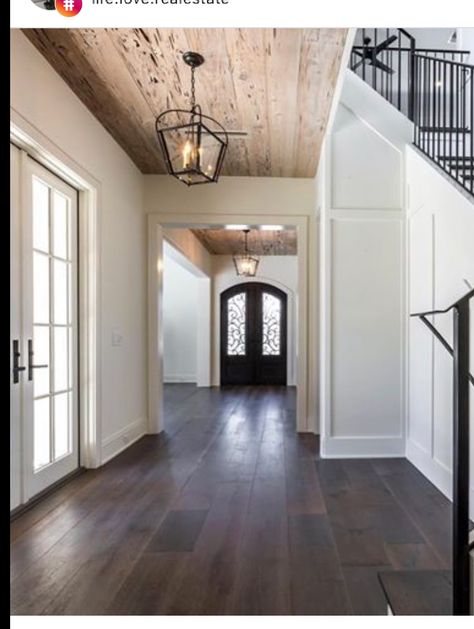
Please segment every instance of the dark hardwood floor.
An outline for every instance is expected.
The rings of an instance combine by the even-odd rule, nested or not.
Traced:
[[[450,568],[450,504],[407,460],[320,460],[316,437],[295,435],[295,389],[250,386],[199,390],[189,385],[166,386],[166,435],[145,437],[101,469],[85,472],[12,522],[12,614],[386,614],[386,604],[377,575],[380,570]]]

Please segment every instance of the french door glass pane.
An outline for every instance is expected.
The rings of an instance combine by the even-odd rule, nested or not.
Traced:
[[[69,381],[68,374],[68,329],[65,327],[54,327],[54,392],[67,390]]]
[[[49,275],[49,258],[45,255],[35,252],[33,254],[33,291],[34,295],[33,298],[34,303],[33,308],[33,315],[34,323],[49,323],[50,312],[49,308],[50,298]]]
[[[69,402],[71,395],[70,393],[64,393],[54,396],[54,458],[57,459],[63,456],[69,452],[69,437],[70,415],[70,406]]]
[[[66,259],[68,257],[68,217],[69,207],[68,200],[62,195],[54,191],[54,203],[53,232],[53,254],[58,257]]]
[[[263,345],[262,350],[264,356],[280,356],[281,332],[281,300],[273,295],[264,292],[263,297]]]
[[[33,176],[32,184],[33,296],[33,338],[34,362],[38,365],[49,365],[44,369],[35,369],[33,375],[34,404],[33,425],[34,429],[33,448],[34,452],[33,463],[34,471],[40,475],[45,467],[71,454],[74,448],[73,400],[76,393],[73,389],[74,359],[73,354],[74,325],[73,308],[74,304],[73,267],[73,249],[71,245],[74,232],[72,209],[73,197],[62,189]]]
[[[49,397],[35,400],[34,405],[34,469],[36,470],[49,463],[51,459],[50,454],[50,400]]]
[[[67,285],[68,263],[54,259],[54,324],[68,324],[68,289]]]
[[[34,326],[34,336],[33,340],[34,344],[34,358],[35,364],[48,365],[50,364],[50,331],[48,326]],[[43,396],[49,394],[50,388],[50,368],[36,369],[34,375],[34,393],[35,397]]]
[[[46,252],[49,250],[49,187],[36,178],[33,178],[33,248]]]

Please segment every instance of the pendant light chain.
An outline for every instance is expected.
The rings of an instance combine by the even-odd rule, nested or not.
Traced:
[[[195,88],[195,67],[192,67],[191,70],[191,110],[195,111],[194,110],[196,105]]]

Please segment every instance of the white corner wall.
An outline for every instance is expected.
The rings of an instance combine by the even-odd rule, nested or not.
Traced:
[[[321,415],[322,421],[321,452],[324,457],[369,457],[400,456],[404,455],[403,360],[404,353],[403,234],[404,209],[403,186],[403,154],[397,142],[388,141],[374,126],[367,123],[347,104],[347,90],[343,89],[343,102],[339,105],[332,133],[327,140],[318,178],[324,191],[318,194],[318,202],[321,207],[321,264],[322,272],[321,337]],[[349,104],[355,106],[365,101],[354,99]]]
[[[199,308],[198,299],[198,279],[166,253],[165,247],[163,275],[163,341],[164,345],[163,356],[163,373],[164,383],[197,383],[197,319],[196,314]]]
[[[102,462],[112,457],[147,430],[146,348],[146,230],[143,209],[143,176],[124,152],[40,54],[19,30],[11,30],[11,107],[17,123],[31,126],[46,139],[49,144],[99,181],[100,251],[100,312],[101,316],[99,345],[100,365],[100,393],[98,411],[102,424]],[[112,337],[115,332],[115,339],[122,338],[119,345],[112,345]],[[53,115],[60,108],[61,115]]]
[[[296,386],[297,370],[297,315],[298,293],[298,256],[261,256],[258,275],[254,280],[271,284],[284,291],[288,297],[288,359],[287,382],[288,386]],[[213,346],[212,379],[213,386],[220,386],[220,296],[222,292],[235,285],[248,281],[248,279],[236,276],[235,267],[231,256],[218,255],[212,256],[213,274]]]
[[[465,294],[474,284],[474,202],[455,188],[446,176],[433,167],[414,148],[408,147],[406,157],[408,200],[408,256],[409,312],[416,312],[445,308]],[[407,413],[408,419],[407,456],[431,481],[450,498],[452,488],[452,398],[453,394],[452,371],[452,359],[431,332],[417,319],[411,319],[409,325],[408,362],[408,392]],[[471,387],[471,517],[474,517],[474,393]],[[433,323],[452,346],[452,313],[433,317]],[[471,373],[474,373],[474,308],[471,303]]]

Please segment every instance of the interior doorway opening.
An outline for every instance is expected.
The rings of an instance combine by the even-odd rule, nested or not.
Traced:
[[[232,251],[213,251],[208,239],[223,234],[227,242],[242,235],[241,227],[206,220],[166,220],[165,216],[150,215],[150,262],[153,266],[150,276],[150,321],[155,323],[150,330],[151,345],[150,362],[150,432],[169,431],[170,406],[190,403],[193,413],[195,408],[187,398],[189,392],[206,388],[206,398],[219,397],[225,385],[232,385],[232,396],[239,395],[238,386],[283,387],[292,396],[295,432],[312,432],[308,415],[308,389],[309,371],[307,350],[308,318],[306,255],[307,247],[304,229],[305,219],[294,219],[296,224],[274,225],[280,221],[250,225],[257,236],[269,234],[280,246],[290,237],[294,243],[294,250],[289,254],[267,248],[259,252],[260,263],[257,277],[237,276]],[[226,294],[250,290],[249,299],[256,303],[250,305],[248,327],[249,342],[261,349],[258,364],[253,364],[251,377],[234,382],[225,375],[221,349],[225,338],[222,304]],[[188,287],[189,274],[181,287],[188,295],[178,297],[188,303],[187,309],[197,321],[182,320],[189,327],[180,334],[177,321],[166,302],[170,284],[170,253],[173,262],[186,267],[199,281],[198,298],[191,297],[196,289]],[[186,361],[182,368],[172,368],[171,344],[170,333],[173,327],[182,349],[178,352]],[[264,327],[272,339],[263,350]],[[296,240],[302,237],[301,249],[296,247]],[[200,402],[196,396],[195,401],[199,407]]]

